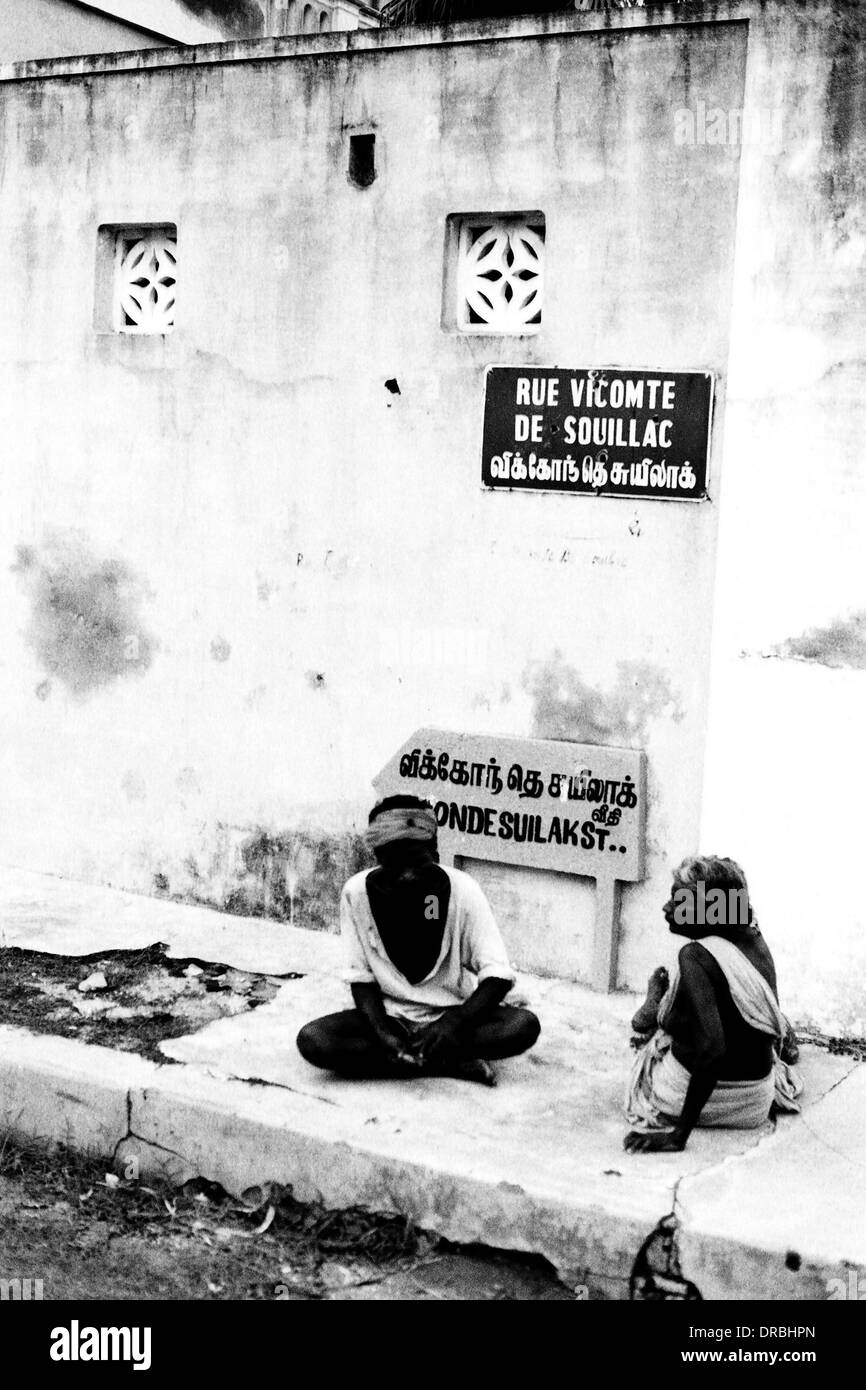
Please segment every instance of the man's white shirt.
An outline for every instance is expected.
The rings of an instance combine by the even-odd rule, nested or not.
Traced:
[[[479,885],[465,872],[443,865],[452,886],[440,952],[432,970],[422,981],[412,984],[395,966],[385,950],[371,910],[366,889],[367,869],[349,879],[341,895],[340,920],[346,960],[344,978],[349,984],[374,983],[380,987],[387,1013],[421,1024],[439,1017],[445,1009],[461,1004],[473,994],[478,984],[488,978],[515,980],[506,949],[489,904]]]

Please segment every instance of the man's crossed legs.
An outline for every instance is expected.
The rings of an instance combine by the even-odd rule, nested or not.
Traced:
[[[298,1035],[297,1044],[302,1056],[313,1065],[352,1078],[408,1077],[422,1075],[447,1075],[494,1085],[495,1077],[489,1062],[518,1055],[532,1047],[540,1034],[540,1022],[529,1010],[509,1005],[498,1005],[481,1020],[461,1028],[449,1055],[434,1063],[425,1064],[413,1054],[426,1026],[389,1017],[389,1026],[405,1036],[405,1051],[398,1060],[378,1040],[360,1009],[348,1009],[322,1017],[304,1026]]]

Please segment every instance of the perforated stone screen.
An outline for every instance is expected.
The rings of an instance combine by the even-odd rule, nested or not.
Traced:
[[[523,334],[537,331],[541,323],[544,287],[545,226],[543,216],[516,216],[462,217],[457,220],[456,255],[456,327],[465,332],[508,334]]]
[[[118,230],[115,235],[114,282],[114,326],[117,331],[128,333],[164,334],[174,330],[178,259],[176,227],[161,226]]]

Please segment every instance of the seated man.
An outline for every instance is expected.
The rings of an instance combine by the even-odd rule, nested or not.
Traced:
[[[296,1039],[300,1052],[311,1064],[352,1077],[447,1075],[496,1084],[490,1061],[520,1054],[534,1045],[541,1027],[531,1012],[501,1003],[515,982],[502,940],[483,891],[467,873],[438,865],[436,818],[429,803],[407,794],[381,800],[370,813],[367,837],[379,866],[353,876],[342,890],[341,929],[348,960],[346,974],[355,1007],[314,1021],[303,1028]]]
[[[709,857],[686,859],[675,872],[671,898],[662,910],[672,933],[690,938],[680,951],[678,969],[671,984],[663,967],[651,975],[648,997],[631,1022],[640,1048],[630,1079],[626,1108],[633,1129],[625,1138],[625,1148],[631,1152],[682,1150],[694,1126],[757,1128],[769,1118],[772,1108],[797,1112],[802,1083],[789,1064],[796,1061],[796,1041],[778,1004],[774,961],[755,921],[743,871],[733,860]]]

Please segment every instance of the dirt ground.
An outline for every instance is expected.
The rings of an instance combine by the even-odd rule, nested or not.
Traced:
[[[43,1299],[288,1300],[572,1300],[546,1263],[490,1251],[452,1247],[410,1227],[403,1219],[357,1211],[333,1213],[298,1204],[286,1193],[263,1194],[260,1206],[247,1206],[200,1180],[181,1189],[145,1184],[111,1170],[109,1161],[0,1137],[0,1280],[42,1280]],[[257,1007],[274,996],[282,978],[246,973],[212,961],[168,958],[162,942],[140,951],[110,951],[87,957],[68,957],[16,948],[0,948],[0,1015],[7,1024],[141,1054],[168,1065],[158,1046],[162,1040],[190,1034],[211,1021]]]
[[[275,997],[281,979],[298,976],[273,977],[243,972],[213,961],[167,958],[165,944],[157,943],[141,951],[116,950],[85,957],[71,957],[16,948],[0,948],[0,1016],[4,1023],[141,1054],[166,1065],[170,1060],[157,1049],[161,1040],[187,1035],[217,1019],[249,1010]]]
[[[477,1249],[453,1247],[411,1227],[403,1219],[358,1211],[330,1212],[296,1203],[287,1193],[269,1193],[258,1207],[246,1207],[213,1185],[197,1180],[180,1190],[146,1185],[116,1175],[104,1161],[0,1138],[0,1279],[42,1279],[43,1299],[220,1300],[574,1300],[544,1261]]]

